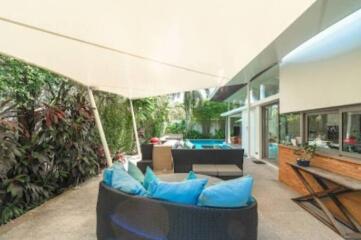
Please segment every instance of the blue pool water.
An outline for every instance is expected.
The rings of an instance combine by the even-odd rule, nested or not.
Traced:
[[[231,148],[228,144],[227,145],[223,139],[188,139],[185,141],[189,142],[187,144],[194,146],[195,149],[213,149],[211,148],[218,149],[229,149]]]

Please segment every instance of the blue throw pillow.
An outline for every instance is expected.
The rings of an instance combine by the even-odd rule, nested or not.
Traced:
[[[190,180],[197,179],[197,175],[192,171],[190,171],[187,176],[186,179],[186,180]]]
[[[104,168],[103,175],[103,182],[108,186],[112,186],[112,180],[113,168],[115,167],[119,167],[124,168],[124,166],[118,162],[114,162],[114,164],[112,166],[105,169]]]
[[[198,200],[199,195],[200,195],[208,181],[208,179],[194,179],[196,180],[191,180],[180,182],[173,182],[167,183],[169,182],[155,181],[151,182],[148,189],[148,196],[157,199],[177,203],[196,205]]]
[[[146,191],[142,185],[136,180],[126,172],[126,171],[123,167],[118,166],[114,167],[113,166],[112,181],[112,187],[123,192],[133,195],[140,195],[142,196],[146,194]]]
[[[103,181],[107,186],[111,186],[112,184],[112,179],[113,169],[111,168],[106,168],[105,170],[104,168],[103,175]]]
[[[201,194],[198,200],[198,206],[218,207],[231,208],[240,207],[244,207],[248,205],[253,201],[252,197],[253,179],[251,176],[247,176],[235,179],[221,182],[215,185],[206,188]]]
[[[149,184],[154,181],[159,181],[158,177],[155,175],[151,168],[147,167],[146,169],[146,173],[145,173],[143,185],[145,189],[148,189],[149,188]]]
[[[129,161],[128,164],[128,174],[134,178],[135,179],[142,184],[143,184],[144,180],[144,175],[138,167],[133,163]]]

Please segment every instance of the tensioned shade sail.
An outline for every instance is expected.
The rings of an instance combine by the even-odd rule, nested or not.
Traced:
[[[61,74],[85,85],[101,90],[116,93],[129,98],[139,98],[196,89],[214,87],[224,84],[246,65],[306,10],[316,0],[210,0],[47,0],[0,0],[0,52],[29,62]]]

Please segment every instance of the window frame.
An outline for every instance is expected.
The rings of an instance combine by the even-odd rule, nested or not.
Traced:
[[[355,105],[351,106],[347,106],[335,108],[322,109],[302,112],[300,113],[301,117],[300,125],[302,142],[303,144],[308,142],[308,116],[323,114],[337,113],[339,120],[339,146],[338,150],[333,149],[329,149],[318,147],[317,146],[316,153],[322,154],[335,155],[343,157],[349,157],[357,160],[361,160],[361,154],[347,152],[343,150],[343,114],[348,112],[352,112],[361,111],[361,105]]]
[[[341,117],[342,118],[342,114],[340,114],[340,110],[338,109],[325,109],[321,110],[317,110],[304,113],[304,121],[303,125],[304,129],[304,134],[303,143],[308,143],[309,131],[309,122],[308,120],[309,116],[312,116],[324,114],[337,114],[338,116],[338,120],[339,134],[338,138],[339,144],[338,150],[334,149],[330,149],[319,147],[318,146],[316,151],[320,153],[333,154],[341,154],[340,150],[342,149],[342,144],[341,146],[340,138],[342,138],[342,119],[339,118]]]
[[[298,112],[293,112],[295,113],[290,113],[280,114],[279,112],[278,121],[279,126],[278,129],[278,136],[279,134],[278,139],[279,139],[278,142],[279,144],[283,144],[281,142],[281,115],[286,115],[291,114],[300,116],[299,117],[300,124],[299,128],[300,132],[301,144],[304,143],[304,139],[303,135],[304,137],[303,128],[303,117],[304,117],[302,113]]]
[[[343,151],[343,135],[344,137],[343,128],[343,115],[344,113],[353,112],[357,112],[355,111],[361,112],[361,106],[354,106],[350,107],[344,107],[339,109],[341,122],[341,129],[342,129],[341,133],[339,137],[340,137],[340,143],[341,143],[339,151],[341,156],[351,157],[353,158],[360,159],[361,161],[361,154],[354,153]]]

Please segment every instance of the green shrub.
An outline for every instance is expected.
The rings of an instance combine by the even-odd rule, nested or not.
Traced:
[[[89,177],[98,174],[104,163],[91,109],[86,98],[86,91],[81,87],[62,77],[24,63],[11,58],[0,56],[0,205],[0,224],[3,224],[40,204],[70,187],[80,183]]]

